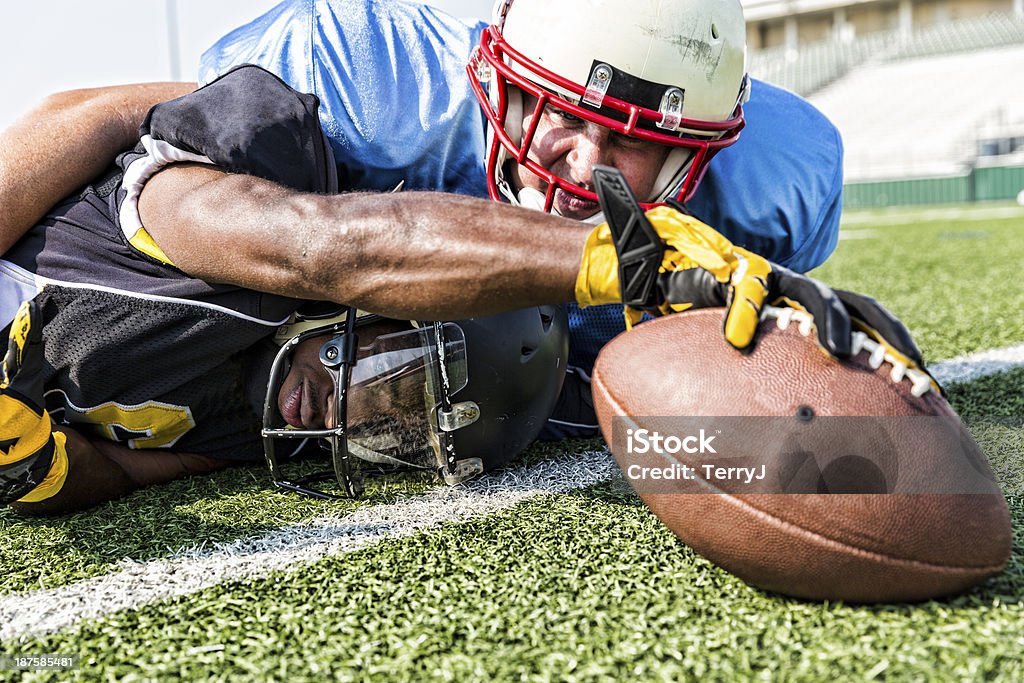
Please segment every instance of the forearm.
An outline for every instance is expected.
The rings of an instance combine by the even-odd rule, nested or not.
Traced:
[[[68,460],[68,473],[64,484],[56,494],[41,501],[30,503],[12,503],[11,507],[23,514],[38,515],[64,514],[88,508],[126,495],[142,487],[167,482],[188,476],[207,473],[226,467],[228,462],[201,455],[163,450],[146,449],[134,450],[115,442],[103,440],[91,440],[68,426],[53,428],[65,434]]]
[[[152,179],[142,195],[140,210],[147,229],[178,267],[200,278],[299,298],[333,300],[397,318],[457,318],[538,304],[573,300],[575,279],[589,226],[493,202],[439,193],[414,192],[387,194],[354,193],[328,196],[298,193],[258,178],[224,174],[208,168],[180,168],[167,169]]]
[[[11,503],[12,508],[23,514],[38,515],[64,514],[94,506],[102,502],[124,496],[138,488],[125,471],[116,463],[107,457],[88,439],[73,429],[54,427],[55,431],[63,432],[66,436],[65,444],[68,458],[68,470],[65,482],[57,493],[38,502],[24,503]]]
[[[158,102],[180,96],[194,89],[194,83],[151,83],[69,91],[51,95],[0,134],[0,207],[0,253],[4,252],[54,204],[104,170],[118,152],[135,144],[139,126],[149,108]]]
[[[405,195],[353,195],[342,198],[324,198],[328,215],[334,215],[317,234],[320,240],[308,253],[320,254],[312,279],[319,291],[332,293],[331,300],[347,301],[366,310],[379,311],[393,317],[414,319],[461,318],[545,303],[573,301],[575,281],[588,228],[574,222],[494,202],[436,193],[409,193]],[[352,269],[343,281],[331,264],[338,262]],[[344,225],[347,239],[332,236],[330,226]]]

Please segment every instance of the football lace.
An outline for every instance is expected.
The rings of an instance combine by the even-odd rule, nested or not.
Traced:
[[[889,375],[893,382],[898,383],[905,379],[911,381],[911,394],[915,397],[919,397],[931,390],[932,385],[930,377],[919,369],[907,365],[903,360],[888,352],[885,346],[875,341],[863,332],[855,331],[852,335],[852,356],[864,351],[869,354],[868,363],[872,369],[879,369],[884,362],[890,364],[892,369]],[[775,320],[778,329],[785,330],[793,323],[797,324],[799,333],[806,338],[813,334],[814,326],[813,317],[805,311],[787,307],[765,306],[762,313],[762,320],[770,318]]]

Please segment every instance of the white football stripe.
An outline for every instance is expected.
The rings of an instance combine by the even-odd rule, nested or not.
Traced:
[[[968,381],[1024,365],[1024,343],[1013,346],[988,350],[943,361],[929,365],[928,369],[940,384],[949,384]]]
[[[882,232],[872,229],[840,229],[838,236],[839,241],[843,241],[861,239],[873,239],[885,236]]]
[[[401,537],[426,528],[498,512],[535,497],[589,486],[611,478],[618,471],[607,450],[554,459],[529,468],[519,468],[484,477],[460,488],[441,487],[423,495],[389,504],[362,507],[343,517],[321,517],[307,523],[288,526],[259,537],[248,538],[210,548],[196,548],[165,558],[145,562],[123,561],[118,571],[58,588],[0,597],[0,641],[50,632],[123,609],[134,609],[159,600],[190,594],[226,582],[261,577],[275,570],[291,570],[330,555],[351,552],[387,538]]]
[[[1024,207],[1016,206],[1001,206],[992,207],[980,206],[942,207],[928,210],[912,209],[869,210],[845,212],[840,222],[843,227],[859,225],[887,226],[922,223],[933,221],[954,221],[959,222],[988,220],[1006,218],[1024,217]]]

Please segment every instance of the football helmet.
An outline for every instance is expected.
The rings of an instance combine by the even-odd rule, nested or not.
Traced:
[[[568,321],[563,307],[541,306],[496,315],[451,322],[403,323],[404,329],[375,336],[368,345],[360,346],[357,332],[382,319],[347,308],[341,313],[307,308],[277,334],[281,346],[272,364],[264,408],[263,440],[266,459],[276,486],[321,498],[343,497],[325,491],[320,483],[334,479],[347,497],[358,497],[363,489],[363,474],[370,469],[416,468],[434,470],[450,485],[505,465],[536,438],[554,407],[565,375],[568,350]],[[298,345],[320,337],[319,361],[333,381],[329,426],[310,428],[286,424],[277,399]],[[276,444],[281,439],[317,439],[331,455],[332,469],[295,479],[286,475]]]
[[[558,190],[591,202],[598,202],[592,187],[582,187],[544,167],[529,155],[542,115],[556,113],[605,126],[617,134],[666,145],[670,149],[648,197],[640,197],[646,210],[672,196],[683,203],[691,197],[714,154],[735,142],[744,124],[742,106],[749,94],[749,80],[745,71],[745,27],[740,0],[497,0],[493,24],[485,29],[467,69],[472,87],[488,121],[487,181],[491,198],[551,212]],[[506,164],[511,160],[540,177],[545,190],[511,187]],[[524,117],[531,117],[524,131]]]

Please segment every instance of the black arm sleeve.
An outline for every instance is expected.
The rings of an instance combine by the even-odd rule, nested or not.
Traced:
[[[272,73],[254,65],[241,65],[197,91],[180,98],[156,105],[150,111],[140,129],[143,142],[119,164],[125,169],[139,155],[145,154],[144,143],[147,137],[170,146],[174,150],[197,155],[230,172],[255,175],[301,191],[314,192],[333,192],[337,190],[337,172],[330,146],[321,128],[317,112],[320,101],[313,95],[296,92]]]

